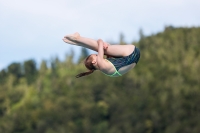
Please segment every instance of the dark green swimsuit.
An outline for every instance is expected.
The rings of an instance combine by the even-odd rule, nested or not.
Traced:
[[[118,58],[114,57],[108,58],[106,59],[111,63],[112,63],[116,70],[112,75],[105,74],[112,77],[117,76],[121,76],[121,75],[118,71],[119,69],[125,66],[129,65],[133,63],[136,63],[137,64],[140,58],[140,51],[139,49],[135,47],[134,51],[128,56]],[[117,74],[119,75],[116,75]]]

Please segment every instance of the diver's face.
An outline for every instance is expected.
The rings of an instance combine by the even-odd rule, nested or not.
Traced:
[[[91,55],[92,59],[92,63],[95,64],[97,63],[97,54],[93,54]]]
[[[92,54],[91,56],[93,61],[96,62],[97,60],[97,54]]]

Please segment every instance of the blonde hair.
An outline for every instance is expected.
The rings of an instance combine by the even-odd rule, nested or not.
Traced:
[[[84,64],[85,66],[89,71],[81,73],[77,75],[76,74],[76,78],[83,77],[81,76],[86,76],[94,72],[96,69],[93,65],[92,60],[93,62],[93,59],[91,55],[90,55],[84,60]]]

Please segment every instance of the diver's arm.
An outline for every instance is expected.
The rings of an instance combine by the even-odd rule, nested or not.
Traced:
[[[105,65],[104,64],[104,44],[103,40],[99,39],[97,40],[98,46],[98,51],[97,60],[98,66],[101,68],[99,69],[103,69]]]

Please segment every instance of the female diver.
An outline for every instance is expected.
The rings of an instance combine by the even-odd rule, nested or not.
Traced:
[[[132,45],[111,45],[105,42],[102,41],[104,40],[98,39],[97,41],[92,39],[83,37],[78,33],[73,33],[75,34],[64,36],[63,41],[70,44],[84,47],[95,51],[99,53],[97,54],[92,54],[87,57],[84,62],[85,66],[85,67],[90,71],[81,73],[76,76],[77,78],[88,75],[92,73],[96,70],[99,70],[108,76],[115,77],[121,76],[126,73],[130,70],[138,63],[140,56],[140,51],[136,46]],[[104,58],[104,55],[107,55],[107,58]]]

